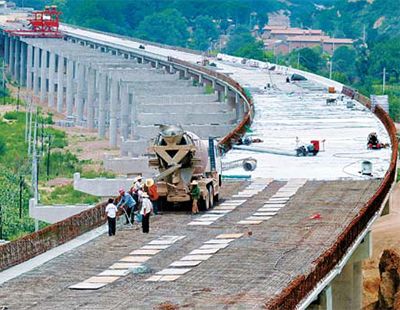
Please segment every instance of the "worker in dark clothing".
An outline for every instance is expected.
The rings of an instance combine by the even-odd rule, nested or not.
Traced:
[[[148,194],[144,192],[142,195],[142,206],[140,212],[140,213],[142,216],[142,229],[143,233],[149,233],[150,217],[151,214],[153,210],[153,206],[149,198]]]
[[[369,149],[379,149],[381,148],[376,132],[373,132],[368,135],[368,141],[367,145]]]
[[[192,187],[191,191],[192,203],[192,214],[196,214],[199,213],[198,205],[198,201],[200,198],[200,189],[196,180],[193,180],[191,183]]]
[[[109,236],[114,236],[116,231],[116,216],[118,211],[117,208],[114,203],[114,199],[113,198],[109,198],[108,201],[108,203],[105,209],[105,212],[107,216],[108,226],[108,230]]]

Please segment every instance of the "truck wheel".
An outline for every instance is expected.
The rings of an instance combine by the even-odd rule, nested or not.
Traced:
[[[199,201],[199,206],[201,211],[207,211],[210,207],[209,191],[207,191],[208,196],[204,198],[202,197]]]
[[[214,206],[214,189],[212,185],[211,184],[208,188],[209,204],[209,208],[213,208]]]

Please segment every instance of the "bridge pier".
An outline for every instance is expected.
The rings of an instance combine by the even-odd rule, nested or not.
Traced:
[[[4,36],[4,61],[7,66],[9,62],[10,51],[9,50],[10,41],[10,38],[6,33]]]
[[[27,45],[27,53],[26,72],[26,87],[28,90],[32,90],[33,86],[32,73],[33,55],[34,51],[33,50],[33,46],[31,45]]]
[[[87,127],[92,130],[95,126],[95,101],[96,91],[95,93],[96,87],[96,73],[94,69],[88,68],[88,80],[87,101]]]
[[[54,99],[55,83],[54,79],[56,63],[56,55],[50,51],[49,55],[49,59],[48,74],[47,73],[48,79],[48,106],[52,108],[54,107]]]
[[[39,48],[35,46],[33,50],[34,55],[33,58],[33,91],[35,96],[38,96],[39,94],[39,72],[40,52]]]
[[[41,53],[40,76],[40,102],[44,103],[46,99],[47,87],[46,83],[47,79],[47,54],[47,50],[43,49],[41,49]]]
[[[73,81],[74,75],[74,63],[71,59],[67,59],[67,70],[66,75],[67,79],[66,92],[66,105],[67,117],[72,117],[73,115],[73,109],[74,89]]]
[[[369,258],[372,250],[371,234],[369,231],[364,239],[360,244],[346,263],[342,268],[340,272],[324,289],[318,296],[314,302],[306,309],[310,310],[333,310],[356,309],[362,309],[362,303],[363,280],[362,273],[362,261]]]
[[[27,74],[27,60],[31,58],[28,58],[27,55],[27,44],[20,42],[21,46],[20,59],[20,78],[19,82],[21,86],[26,86]]]
[[[64,57],[60,54],[58,55],[57,70],[57,110],[58,114],[63,112],[64,97],[64,77],[65,65],[65,61]]]
[[[110,146],[114,148],[119,145],[122,155],[133,154],[139,157],[147,152],[147,140],[158,132],[158,127],[154,124],[181,124],[185,129],[193,131],[201,137],[206,139],[209,135],[222,136],[232,130],[239,116],[232,110],[236,108],[235,88],[214,76],[190,66],[176,64],[167,60],[154,59],[136,52],[119,50],[107,43],[101,44],[69,38],[65,40],[33,38],[16,38],[4,33],[2,41],[5,49],[5,58],[8,62],[8,71],[30,90],[41,103],[57,109],[57,112],[66,114],[67,125],[75,124],[96,130],[100,138],[108,137]],[[206,85],[212,86],[215,94],[206,94]],[[188,78],[199,83],[189,83]]]
[[[20,68],[21,62],[20,63],[21,57],[21,42],[20,40],[16,38],[15,41],[15,57],[14,62],[15,60],[14,67],[14,79],[18,82],[20,82],[20,76],[21,66]]]

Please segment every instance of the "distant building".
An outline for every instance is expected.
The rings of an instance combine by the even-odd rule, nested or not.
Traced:
[[[273,27],[267,25],[263,29],[263,36],[262,34],[263,39],[275,39],[284,40],[289,37],[308,35],[309,36],[319,36],[324,35],[323,31],[321,30],[308,29],[294,28],[284,28],[275,26],[271,26]]]
[[[331,38],[328,36],[295,36],[293,37],[288,37],[286,41],[287,41],[288,45],[288,52],[298,49],[305,48],[311,48],[315,46],[320,46],[324,51],[328,53],[333,54],[334,50],[342,46],[352,46],[354,40],[342,38]]]
[[[308,29],[285,27],[274,25],[267,25],[262,28],[262,33],[261,37],[264,43],[265,49],[272,51],[276,54],[287,54],[294,50],[308,47],[309,48],[316,46],[320,46],[326,52],[332,54],[336,48],[343,46],[352,46],[353,40],[345,38],[332,38],[326,35],[322,30],[316,29]]]

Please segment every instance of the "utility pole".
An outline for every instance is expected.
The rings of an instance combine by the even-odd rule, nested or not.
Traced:
[[[3,215],[2,217],[3,211],[2,213],[3,209],[1,205],[0,206],[0,240],[4,239],[3,238]]]
[[[32,102],[31,100],[29,107],[29,113],[28,136],[28,156],[32,155],[31,154],[31,150],[32,136],[32,121],[33,113],[32,109],[33,107]]]
[[[44,153],[44,120],[42,115],[41,122],[41,154],[43,157]]]
[[[38,188],[37,163],[37,128],[38,126],[37,121],[38,121],[37,117],[38,115],[36,110],[36,117],[34,127],[33,147],[32,148],[32,190],[34,194],[34,198],[36,203],[38,202]]]
[[[19,181],[19,217],[21,220],[22,216],[22,194],[24,182],[23,180],[23,176],[20,176]]]
[[[50,135],[48,135],[48,149],[46,165],[47,171],[47,180],[49,180],[50,172],[50,162],[51,148],[52,136]]]
[[[383,74],[382,89],[382,94],[386,93],[385,92],[386,75],[386,69],[384,66],[383,70]]]
[[[300,63],[300,52],[298,52],[297,59],[297,69],[301,68],[299,67]]]
[[[30,110],[30,104],[27,99],[26,102],[28,105],[25,110],[25,142],[29,141],[28,140],[28,114]]]
[[[331,81],[332,77],[332,73],[333,63],[333,58],[331,58],[329,62],[329,78]]]
[[[37,149],[36,151],[37,143],[37,137],[38,117],[38,112],[36,108],[36,114],[34,130],[33,146],[32,155],[32,189],[34,194],[34,198],[35,204],[37,204],[39,199],[38,188],[38,174]],[[35,231],[39,231],[39,223],[37,219],[35,219]]]
[[[5,105],[6,90],[5,79],[5,62],[3,58],[2,67],[2,78],[3,94],[3,105]]]
[[[19,107],[20,95],[20,85],[18,85],[17,96],[17,111],[19,111]]]

